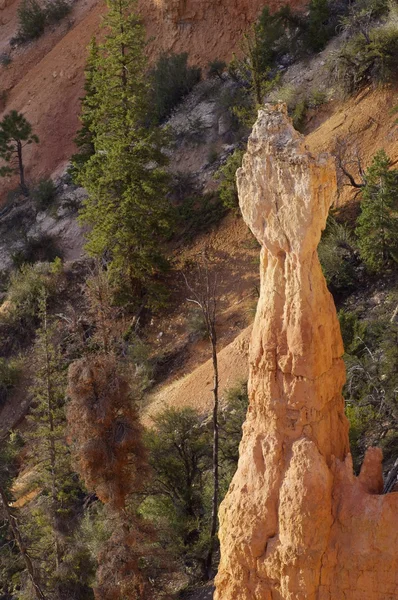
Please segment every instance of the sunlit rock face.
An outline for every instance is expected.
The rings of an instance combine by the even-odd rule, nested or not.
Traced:
[[[220,59],[229,61],[232,57],[233,52],[239,52],[239,48],[242,37],[249,27],[258,17],[265,5],[273,12],[287,4],[295,11],[305,10],[308,4],[308,0],[154,0],[138,0],[149,35],[154,41],[153,47],[154,55],[158,55],[159,51],[188,52],[190,62],[207,68],[209,61]]]
[[[369,449],[359,478],[353,475],[342,391],[345,378],[342,341],[334,303],[326,285],[317,256],[317,248],[330,206],[336,195],[336,176],[334,161],[328,156],[313,157],[306,149],[303,137],[294,130],[283,105],[267,106],[259,112],[237,180],[242,215],[261,245],[261,292],[251,341],[249,386],[250,404],[241,445],[238,469],[220,511],[221,562],[216,582],[216,600],[389,600],[398,599],[398,494],[381,495],[381,451]]]

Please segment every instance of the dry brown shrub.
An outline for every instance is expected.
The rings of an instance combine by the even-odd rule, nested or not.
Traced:
[[[137,552],[137,545],[136,532],[126,531],[123,527],[119,527],[112,535],[98,556],[99,567],[97,571],[97,581],[94,589],[95,597],[99,600],[142,600],[149,597],[149,585],[140,569],[140,556]]]
[[[116,357],[112,355],[96,355],[87,357],[73,363],[69,368],[68,385],[70,400],[67,412],[69,440],[72,446],[77,469],[89,490],[95,491],[100,500],[115,509],[123,509],[128,495],[141,488],[146,470],[146,455],[142,440],[142,430],[137,411],[130,398],[128,384],[119,371]]]

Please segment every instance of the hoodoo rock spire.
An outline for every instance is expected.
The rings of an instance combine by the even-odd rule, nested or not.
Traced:
[[[328,156],[313,157],[306,149],[303,136],[294,130],[283,105],[267,106],[261,110],[248,143],[248,149],[237,177],[241,211],[246,222],[261,245],[261,292],[251,341],[249,389],[250,404],[241,444],[238,468],[220,511],[221,562],[216,584],[216,600],[398,600],[398,494],[382,495],[381,450],[368,449],[359,478],[353,474],[342,390],[345,379],[342,341],[334,303],[326,285],[317,255],[317,248],[337,187],[334,161]]]

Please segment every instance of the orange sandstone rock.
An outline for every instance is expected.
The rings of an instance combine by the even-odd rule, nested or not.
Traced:
[[[361,474],[357,479],[353,474],[348,438],[348,428],[341,391],[345,380],[342,340],[333,300],[327,289],[317,255],[317,248],[336,189],[335,164],[329,156],[313,157],[305,148],[303,137],[294,130],[283,105],[261,109],[249,141],[247,152],[237,176],[241,210],[246,222],[261,245],[261,292],[251,340],[249,386],[250,404],[241,445],[238,469],[220,509],[221,562],[216,582],[216,600],[389,600],[398,599],[398,494],[381,495],[381,452],[372,448],[366,456]]]
[[[151,45],[153,52],[157,55],[160,51],[189,52],[189,59],[191,63],[207,67],[209,61],[217,59],[231,60],[233,52],[239,51],[239,45],[243,35],[247,30],[250,24],[256,20],[264,6],[268,6],[272,12],[287,4],[294,10],[301,10],[308,6],[308,0],[167,0],[139,0],[140,5],[149,36],[154,41]]]

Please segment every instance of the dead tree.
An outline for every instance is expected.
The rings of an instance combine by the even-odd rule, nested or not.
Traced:
[[[362,163],[362,159],[358,147],[353,140],[337,137],[336,140],[334,153],[336,160],[338,171],[338,176],[340,185],[353,187],[357,190],[355,197],[362,191],[366,184],[366,175]]]
[[[212,416],[213,438],[213,455],[212,459],[213,467],[213,487],[212,510],[209,547],[205,563],[206,573],[209,580],[213,577],[212,566],[212,562],[214,551],[217,528],[219,493],[219,425],[218,421],[219,401],[219,375],[218,370],[217,347],[216,314],[217,316],[217,272],[212,277],[209,270],[209,265],[208,260],[204,257],[203,264],[198,268],[197,286],[192,286],[184,274],[184,277],[186,285],[191,297],[187,298],[187,301],[198,306],[202,313],[206,329],[206,333],[210,342],[212,354],[213,378],[213,407]]]

